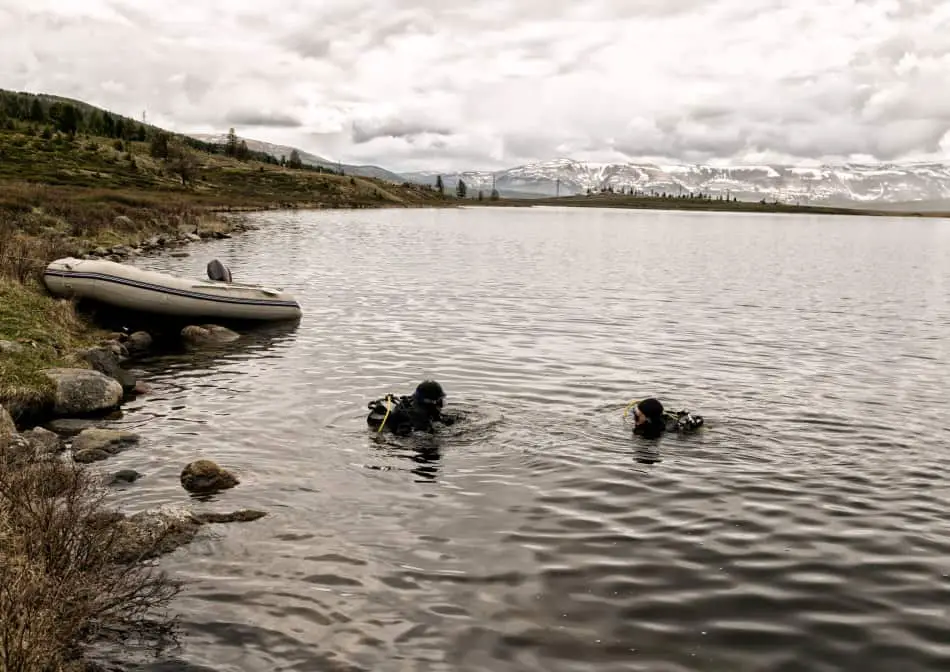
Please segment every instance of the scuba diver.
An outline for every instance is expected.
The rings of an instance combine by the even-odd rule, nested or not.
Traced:
[[[438,382],[431,380],[425,380],[418,385],[412,395],[397,396],[390,394],[383,398],[369,402],[368,407],[370,411],[366,419],[368,425],[379,433],[385,429],[398,436],[407,436],[414,431],[434,432],[436,422],[447,426],[454,424],[457,419],[455,415],[442,413],[445,397],[442,386]]]
[[[665,432],[669,431],[681,433],[697,430],[705,424],[702,416],[683,410],[673,413],[666,411],[659,400],[652,397],[630,403],[624,415],[633,407],[634,421],[633,435],[648,438],[658,438]]]

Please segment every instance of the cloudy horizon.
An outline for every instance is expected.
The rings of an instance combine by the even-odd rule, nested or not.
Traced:
[[[311,8],[302,0],[274,0],[266,6],[244,0],[171,0],[150,6],[120,0],[0,0],[0,88],[64,95],[110,109],[182,133],[221,133],[232,127],[244,137],[293,146],[343,163],[371,163],[396,171],[490,170],[563,157],[596,161],[738,164],[944,160],[950,157],[950,30],[950,4],[919,0],[827,0],[821,8],[787,0],[599,0],[445,5],[427,0],[336,0]]]

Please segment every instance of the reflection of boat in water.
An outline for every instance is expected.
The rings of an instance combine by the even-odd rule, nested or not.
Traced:
[[[209,279],[189,279],[106,260],[67,257],[50,262],[43,274],[44,285],[56,296],[90,300],[117,308],[142,313],[192,319],[255,321],[298,320],[302,313],[299,304],[289,292],[261,285],[231,282],[229,270],[216,261],[209,263]]]

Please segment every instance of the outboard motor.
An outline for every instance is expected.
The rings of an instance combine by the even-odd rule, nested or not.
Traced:
[[[207,272],[208,276],[211,280],[220,281],[228,283],[232,282],[232,274],[228,267],[218,260],[214,259],[207,264]]]

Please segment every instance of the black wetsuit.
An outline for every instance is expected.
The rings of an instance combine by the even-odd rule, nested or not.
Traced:
[[[390,395],[367,404],[370,411],[367,417],[367,423],[372,429],[379,431],[382,424],[383,429],[399,436],[407,436],[414,431],[433,432],[436,424],[451,425],[457,420],[453,415],[443,413],[436,405],[419,403],[414,396],[400,396]],[[387,407],[390,409],[387,416]]]
[[[651,419],[646,422],[634,427],[632,434],[646,438],[657,438],[665,432],[690,432],[702,427],[704,423],[703,417],[684,410],[674,413],[664,412],[660,418]]]

